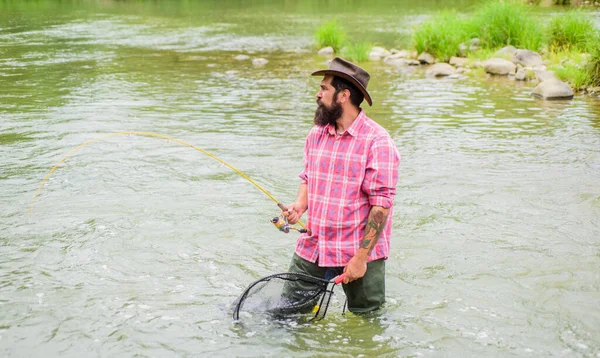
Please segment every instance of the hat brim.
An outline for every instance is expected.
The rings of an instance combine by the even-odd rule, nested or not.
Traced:
[[[320,76],[331,75],[341,77],[347,80],[356,86],[363,94],[365,99],[370,106],[372,106],[372,101],[370,96],[367,90],[363,86],[360,82],[359,82],[353,77],[343,72],[334,70],[322,70],[311,73],[312,76]]]

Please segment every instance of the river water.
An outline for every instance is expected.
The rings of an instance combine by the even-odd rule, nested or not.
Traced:
[[[349,0],[343,10],[331,3],[289,2],[261,5],[179,2],[6,2],[0,4],[0,355],[7,357],[50,356],[433,356],[600,357],[600,100],[579,94],[571,101],[544,102],[529,96],[535,84],[490,78],[426,79],[423,70],[407,71],[372,61],[363,65],[373,75],[369,87],[375,106],[364,108],[369,116],[387,128],[402,154],[393,228],[392,249],[387,265],[387,304],[382,313],[367,318],[342,313],[343,291],[338,288],[326,319],[312,324],[261,322],[249,326],[232,322],[230,305],[248,284],[265,275],[286,271],[297,235],[280,233],[267,221],[279,211],[267,196],[224,165],[188,147],[164,139],[134,135],[116,135],[80,148],[53,172],[28,215],[29,206],[44,176],[65,154],[87,140],[118,131],[146,131],[177,138],[208,151],[235,166],[284,203],[294,200],[301,172],[303,140],[311,126],[319,80],[308,74],[327,65],[314,53],[312,34],[317,25],[336,14],[351,34],[397,49],[407,45],[411,26],[435,10],[437,2],[410,2],[372,6]],[[258,56],[270,60],[263,68],[250,64]],[[233,59],[242,53],[251,56],[248,60]]]

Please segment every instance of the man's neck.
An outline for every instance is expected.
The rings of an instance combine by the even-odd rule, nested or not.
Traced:
[[[352,106],[352,107],[345,109],[344,110],[341,117],[336,121],[336,131],[341,134],[347,130],[351,126],[358,116],[360,112],[360,108]]]

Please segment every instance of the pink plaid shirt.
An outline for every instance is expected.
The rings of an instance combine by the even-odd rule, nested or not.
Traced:
[[[300,176],[302,183],[307,184],[308,192],[307,227],[312,231],[312,235],[303,234],[298,238],[295,252],[301,257],[322,267],[338,267],[345,266],[358,250],[363,238],[368,215],[372,206],[379,206],[390,209],[386,225],[376,245],[369,256],[369,261],[389,257],[392,210],[398,178],[398,170],[400,155],[393,141],[385,129],[365,115],[362,109],[353,124],[341,135],[337,134],[334,126],[314,126],[306,138],[304,153],[304,169]]]

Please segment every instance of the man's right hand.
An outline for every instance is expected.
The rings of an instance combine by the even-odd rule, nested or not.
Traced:
[[[299,221],[303,214],[306,210],[300,203],[295,202],[286,206],[288,210],[286,211],[282,211],[282,216],[286,217],[288,219],[288,223],[292,225],[296,224]]]

